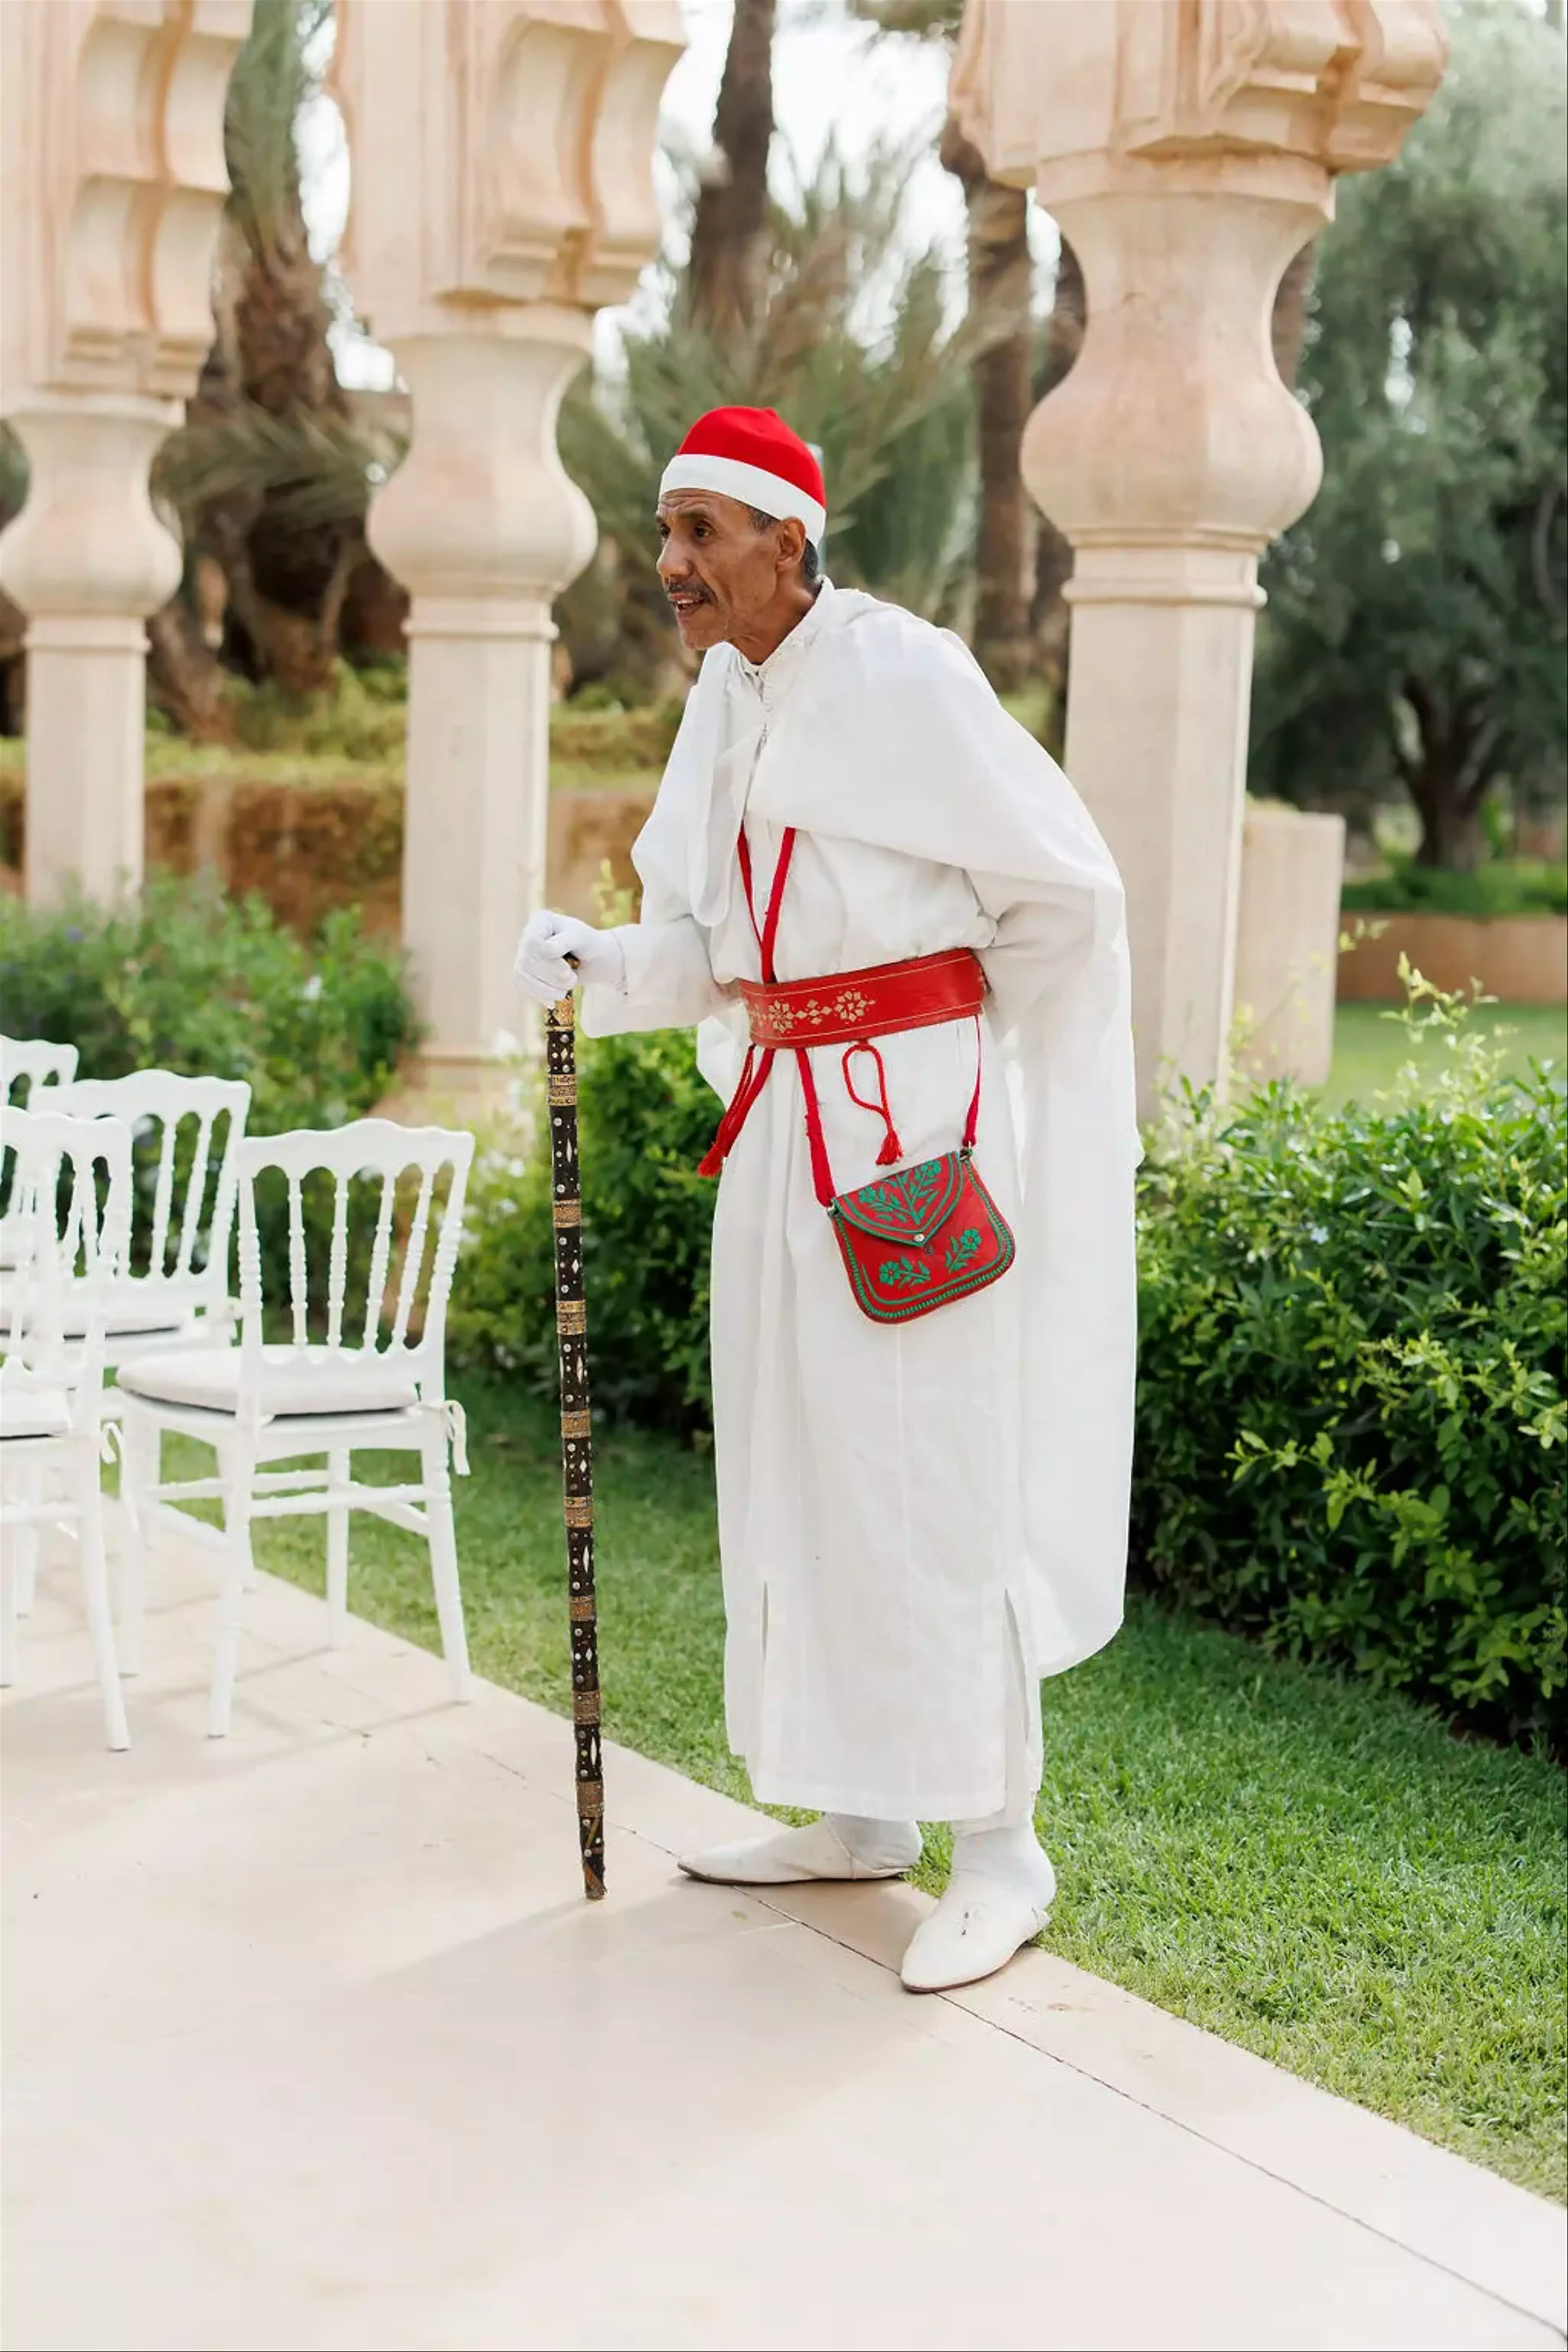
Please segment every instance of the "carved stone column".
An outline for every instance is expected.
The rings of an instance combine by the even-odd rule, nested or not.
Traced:
[[[6,0],[0,7],[0,405],[30,461],[28,500],[0,542],[0,581],[28,615],[26,891],[30,901],[56,900],[74,879],[100,898],[140,881],[142,861],[145,619],[179,584],[182,556],[149,502],[148,468],[164,435],[178,422],[213,336],[210,268],[226,180],[221,124],[229,70],[250,26],[251,0]]]
[[[678,0],[340,0],[334,87],[347,121],[354,184],[344,262],[361,310],[395,355],[413,398],[410,455],[371,511],[376,552],[409,590],[410,701],[403,909],[419,1005],[428,1028],[420,1073],[427,1086],[459,1097],[480,1090],[500,1035],[520,1023],[509,972],[520,923],[544,895],[552,602],[591,557],[596,534],[590,507],[560,466],[554,433],[561,395],[589,352],[594,310],[626,298],[658,240],[651,168],[659,95],[682,44]]]
[[[1088,331],[1077,366],[1035,413],[1026,437],[1023,470],[1031,493],[1075,548],[1067,764],[1119,860],[1128,887],[1141,1088],[1145,1114],[1171,1078],[1224,1082],[1230,1030],[1258,562],[1269,540],[1305,510],[1321,482],[1321,453],[1312,423],[1279,378],[1268,337],[1274,294],[1290,257],[1332,218],[1335,175],[1389,162],[1437,87],[1448,52],[1436,0],[1076,0],[1069,9],[969,0],[952,89],[959,118],[997,176],[1032,186],[1078,254],[1087,279]]]

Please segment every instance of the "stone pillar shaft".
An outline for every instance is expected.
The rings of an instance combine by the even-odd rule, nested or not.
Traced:
[[[408,337],[398,347],[413,401],[415,436],[409,457],[372,512],[371,537],[384,562],[410,587],[408,785],[405,833],[403,922],[425,1015],[424,1075],[438,1089],[462,1093],[478,1083],[501,1036],[519,1026],[510,970],[521,923],[544,898],[553,595],[593,553],[592,511],[561,468],[553,434],[561,393],[585,356],[590,322],[575,311],[531,315],[528,339],[491,334]]]
[[[1079,553],[1072,603],[1071,686],[1065,749],[1066,769],[1086,798],[1123,875],[1132,940],[1134,1031],[1143,1045],[1143,1074],[1213,1076],[1222,1066],[1232,1017],[1230,959],[1213,952],[1213,941],[1234,935],[1255,614],[1255,558],[1219,555],[1214,603],[1173,593],[1161,601],[1130,596],[1113,550]],[[1180,587],[1190,592],[1200,566],[1188,563]]]

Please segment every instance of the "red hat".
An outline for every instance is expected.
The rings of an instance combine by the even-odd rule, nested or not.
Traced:
[[[814,545],[822,540],[826,521],[826,491],[820,465],[812,449],[773,410],[734,406],[709,411],[689,431],[664,473],[659,494],[677,489],[705,489],[737,499],[776,520],[801,520]]]

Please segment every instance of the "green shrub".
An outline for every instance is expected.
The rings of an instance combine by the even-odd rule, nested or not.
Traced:
[[[1465,1033],[1463,1005],[1418,983],[1410,1024],[1440,1028],[1454,1047],[1444,1076],[1377,1107],[1324,1114],[1284,1085],[1260,1090],[1226,1118],[1198,1097],[1145,1169],[1140,1217],[1141,1343],[1133,1523],[1134,1554],[1144,1574],[1281,1652],[1337,1661],[1490,1731],[1541,1730],[1564,1675],[1564,1094],[1551,1076],[1506,1082],[1491,1049]]]
[[[303,1126],[331,1128],[370,1110],[387,1090],[416,1032],[397,953],[363,938],[353,910],[334,911],[309,946],[283,929],[259,898],[231,901],[204,884],[162,876],[149,880],[137,900],[110,910],[82,899],[52,912],[0,898],[0,1020],[7,1034],[49,1038],[77,1045],[81,1076],[109,1078],[150,1066],[247,1079],[252,1087],[251,1131],[266,1133]]]
[[[350,762],[402,763],[407,722],[407,666],[400,660],[358,669],[340,659],[334,666],[331,690],[304,698],[287,696],[271,681],[255,685],[237,677],[228,688],[237,740],[246,750],[259,752],[296,752],[310,757],[332,757]]]
[[[708,1322],[710,1244],[715,1186],[694,1172],[717,1124],[719,1104],[696,1070],[691,1036],[683,1032],[578,1041],[584,1265],[594,1402],[616,1417],[700,1434],[711,1422]],[[533,1149],[526,1129],[500,1131],[489,1138],[477,1159],[448,1325],[451,1359],[517,1375],[543,1395],[555,1392],[552,1235],[548,1146]]]
[[[353,910],[335,911],[309,946],[280,927],[262,900],[228,900],[209,886],[165,877],[149,880],[137,900],[109,910],[84,899],[47,912],[0,897],[0,1025],[7,1034],[76,1044],[82,1077],[110,1078],[149,1066],[247,1080],[253,1090],[248,1132],[266,1135],[298,1128],[334,1128],[372,1111],[387,1092],[417,1031],[397,953],[364,938]],[[287,1212],[281,1198],[258,1202],[266,1296],[280,1300],[287,1293]],[[313,1261],[322,1255],[331,1202],[312,1190],[306,1196],[307,1234]],[[363,1227],[370,1204],[355,1205],[351,1246],[354,1266],[369,1262]]]
[[[1385,874],[1345,884],[1341,902],[1348,911],[1426,912],[1481,919],[1568,913],[1568,865],[1538,859],[1497,858],[1467,874],[1417,865],[1412,857],[1394,860]]]
[[[683,706],[679,700],[666,700],[628,708],[590,688],[552,710],[550,730],[552,762],[605,778],[662,769],[679,729]]]

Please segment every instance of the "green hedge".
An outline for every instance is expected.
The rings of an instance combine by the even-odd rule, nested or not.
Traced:
[[[150,1066],[247,1080],[253,1091],[247,1131],[264,1135],[299,1128],[335,1128],[372,1111],[388,1091],[417,1031],[398,954],[363,937],[353,911],[333,913],[309,946],[283,929],[258,898],[236,902],[203,884],[162,877],[149,881],[136,900],[109,910],[83,899],[56,911],[33,911],[13,898],[0,898],[0,1028],[14,1037],[41,1037],[77,1045],[82,1077],[110,1078]],[[285,1204],[264,1193],[258,1203],[268,1297],[286,1297],[287,1241]],[[307,1186],[306,1218],[313,1260],[321,1255],[329,1202]],[[367,1258],[362,1204],[351,1236],[355,1264]],[[139,1154],[138,1181],[150,1184],[154,1171]]]
[[[1384,1108],[1324,1114],[1284,1086],[1265,1089],[1224,1120],[1198,1103],[1143,1173],[1140,1239],[1142,1341],[1133,1514],[1134,1555],[1144,1575],[1291,1655],[1331,1659],[1505,1736],[1545,1730],[1564,1675],[1564,1095],[1548,1076],[1507,1083],[1480,1042],[1465,1044],[1430,1093]]]
[[[1484,919],[1520,916],[1561,915],[1568,911],[1568,865],[1542,860],[1499,858],[1468,874],[1420,866],[1412,859],[1395,860],[1385,873],[1345,884],[1341,903],[1347,911],[1424,912]]]
[[[1133,1512],[1134,1573],[1289,1654],[1329,1660],[1435,1703],[1479,1729],[1516,1736],[1542,1727],[1563,1676],[1564,1100],[1551,1082],[1508,1083],[1458,1006],[1426,995],[1422,1014],[1454,1041],[1443,1078],[1418,1098],[1329,1114],[1283,1086],[1260,1093],[1226,1118],[1192,1102],[1144,1168],[1139,1202],[1142,1333]],[[614,1414],[698,1433],[708,1428],[708,1250],[714,1190],[693,1173],[715,1118],[686,1036],[665,1034],[581,1044],[585,1252],[595,1401]],[[454,1350],[552,1394],[555,1379],[547,1175],[513,1140],[481,1155],[450,1328]]]
[[[0,1026],[12,1036],[47,1038],[78,1045],[83,1077],[115,1077],[151,1066],[248,1080],[252,1088],[251,1131],[268,1134],[295,1127],[333,1127],[370,1110],[387,1090],[417,1031],[397,953],[363,938],[353,910],[335,911],[308,946],[281,928],[260,898],[233,901],[201,883],[157,877],[131,903],[108,910],[84,899],[53,911],[33,910],[16,898],[0,898]]]
[[[700,1435],[711,1425],[708,1350],[709,1254],[715,1186],[694,1172],[712,1137],[720,1106],[697,1070],[689,1034],[665,1033],[578,1043],[585,1287],[589,1302],[594,1403],[616,1417]],[[543,1396],[556,1393],[552,1236],[548,1151],[527,1149],[527,1137],[502,1130],[480,1149],[470,1185],[467,1233],[447,1321],[451,1359],[517,1376]]]

